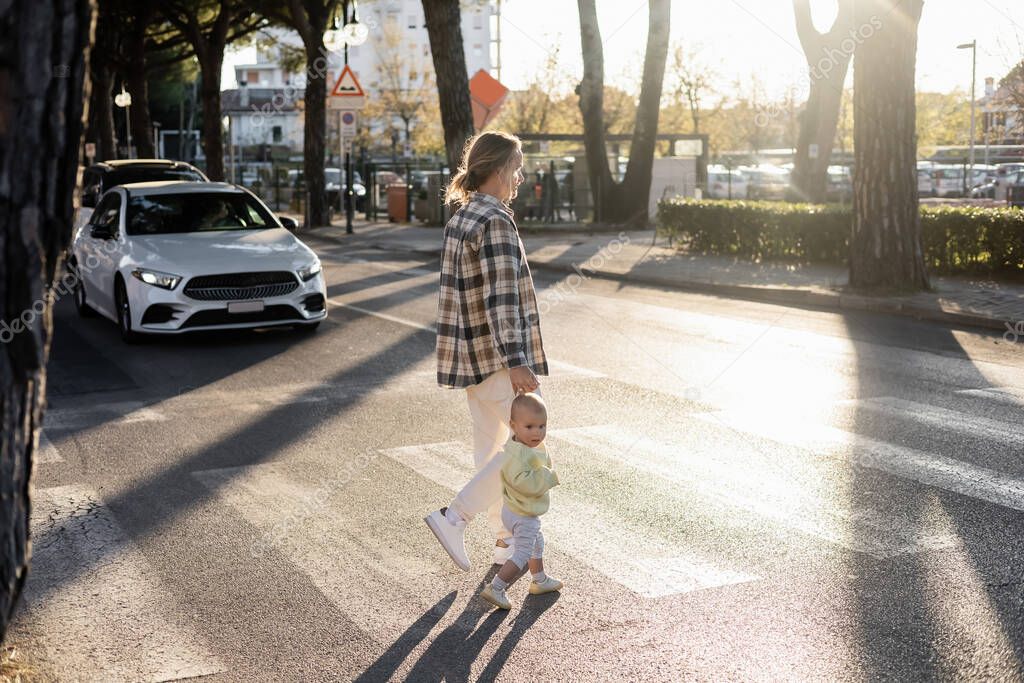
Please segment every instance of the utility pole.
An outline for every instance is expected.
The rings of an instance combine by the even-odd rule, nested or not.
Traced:
[[[969,43],[965,43],[957,46],[957,49],[972,49],[971,107],[970,139],[969,152],[968,176],[965,180],[965,190],[969,190],[968,184],[973,183],[973,172],[975,161],[976,100],[976,63],[977,43],[976,39]]]

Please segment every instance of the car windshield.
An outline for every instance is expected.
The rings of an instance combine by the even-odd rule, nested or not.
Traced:
[[[252,196],[239,192],[222,192],[196,193],[191,192],[176,194],[151,194],[131,197],[126,208],[127,235],[148,235],[233,230],[255,230],[279,227],[272,216]]]
[[[337,184],[339,185],[345,182],[345,174],[339,169],[325,169],[325,182],[329,184]],[[353,173],[353,182],[356,183],[362,184],[362,180],[358,171]]]
[[[157,166],[153,167],[141,167],[117,169],[106,174],[105,184],[106,188],[132,183],[166,181],[189,181],[202,182],[206,180],[193,170],[182,168],[164,167]]]

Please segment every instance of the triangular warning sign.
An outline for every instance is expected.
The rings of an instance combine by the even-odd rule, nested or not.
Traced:
[[[363,97],[365,94],[349,65],[345,65],[341,73],[330,94],[333,97]]]

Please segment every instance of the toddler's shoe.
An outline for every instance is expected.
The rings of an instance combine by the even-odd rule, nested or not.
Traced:
[[[497,565],[504,565],[511,557],[514,551],[514,547],[511,538],[505,540],[509,547],[503,547],[496,545],[494,547],[494,556],[493,563]]]
[[[563,582],[548,576],[544,581],[539,583],[535,581],[531,581],[529,585],[529,593],[535,595],[539,595],[548,593],[558,591],[563,587]]]
[[[494,588],[492,584],[487,584],[480,594],[480,597],[500,609],[508,610],[511,609],[511,603],[507,597],[505,592]]]

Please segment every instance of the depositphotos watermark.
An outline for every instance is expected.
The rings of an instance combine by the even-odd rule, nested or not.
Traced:
[[[0,320],[0,344],[9,344],[15,336],[33,328],[37,320],[45,314],[48,307],[52,306],[62,297],[73,293],[81,278],[83,272],[90,272],[100,266],[101,260],[94,254],[90,254],[86,259],[84,264],[76,264],[73,269],[69,266],[61,278],[48,287],[43,297],[35,301],[18,316],[10,321]],[[107,241],[103,243],[103,250],[113,253],[118,247],[116,241]]]
[[[261,558],[268,550],[281,545],[287,541],[292,531],[298,529],[302,523],[322,513],[329,499],[341,489],[349,484],[357,473],[367,469],[379,455],[376,451],[346,461],[336,475],[321,484],[309,495],[302,497],[300,509],[287,515],[283,520],[274,524],[272,528],[253,540],[250,547],[250,554],[255,559]]]
[[[1009,322],[1004,323],[1007,330],[1003,335],[1004,340],[1010,343],[1017,343],[1020,338],[1024,336],[1024,319],[1013,324]]]
[[[851,29],[848,34],[840,43],[838,48],[832,47],[822,48],[823,56],[807,70],[802,70],[798,79],[798,88],[800,92],[809,92],[812,83],[826,78],[843,62],[852,59],[857,48],[883,28],[883,21],[874,14],[867,22],[856,28]],[[759,106],[754,121],[756,126],[764,127],[786,110],[775,102]]]

